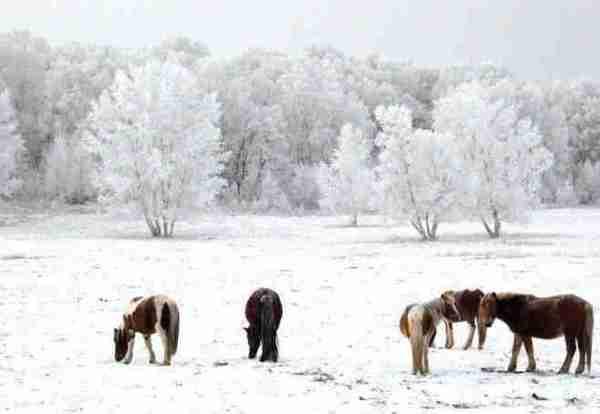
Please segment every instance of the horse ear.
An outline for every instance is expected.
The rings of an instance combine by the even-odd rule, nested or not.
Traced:
[[[498,299],[496,294],[495,292],[491,292],[493,293],[491,294],[494,300],[497,300]]]

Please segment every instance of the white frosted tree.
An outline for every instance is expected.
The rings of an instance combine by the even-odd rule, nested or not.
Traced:
[[[57,136],[47,151],[45,159],[44,182],[44,191],[47,197],[51,199],[61,199],[66,202],[73,204],[81,204],[91,199],[95,196],[94,180],[94,164],[90,153],[81,142],[75,139],[69,140],[62,136]]]
[[[172,237],[174,225],[182,210],[188,207],[204,205],[212,200],[224,183],[219,175],[222,170],[221,136],[217,124],[220,114],[220,107],[214,94],[204,95],[198,92],[196,78],[186,69],[174,61],[168,60],[163,62],[153,61],[139,67],[132,67],[128,73],[117,72],[113,85],[102,95],[91,116],[90,127],[94,137],[90,143],[92,148],[97,151],[102,161],[99,175],[112,194],[124,200],[137,202],[153,236]]]
[[[8,197],[12,196],[19,186],[21,181],[16,177],[17,172],[18,160],[24,149],[23,142],[17,131],[17,122],[15,114],[8,91],[5,91],[0,94],[0,196]]]
[[[346,124],[342,128],[339,138],[338,150],[334,151],[331,166],[323,165],[320,171],[321,204],[339,214],[348,214],[352,217],[350,224],[354,226],[358,225],[358,215],[374,205],[374,190],[375,178],[373,170],[369,166],[371,147],[364,133],[350,124]]]
[[[591,204],[600,199],[600,162],[592,163],[589,159],[580,166],[575,183],[575,192],[577,195],[580,202],[584,204]]]
[[[543,146],[542,138],[533,124],[527,119],[519,119],[517,106],[493,96],[491,89],[477,82],[459,86],[454,92],[438,101],[434,113],[434,127],[439,132],[454,134],[465,172],[463,183],[463,207],[467,215],[481,221],[491,238],[499,238],[502,222],[524,218],[526,213],[539,202],[539,194],[542,174],[551,166],[553,161],[551,153]]]
[[[376,140],[381,149],[378,171],[382,183],[385,209],[393,215],[408,219],[410,223],[421,236],[423,240],[437,240],[438,225],[443,221],[454,219],[461,171],[459,160],[453,151],[455,147],[454,137],[449,134],[442,134],[427,130],[419,129],[413,130],[411,112],[405,107],[392,106],[387,108],[381,107],[377,108],[376,115],[382,131]]]

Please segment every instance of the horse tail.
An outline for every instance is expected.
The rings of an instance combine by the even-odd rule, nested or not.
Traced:
[[[585,339],[586,359],[588,374],[589,375],[591,371],[591,360],[593,340],[593,328],[594,324],[593,307],[588,303],[585,307]]]
[[[412,304],[406,307],[401,316],[399,324],[400,330],[403,335],[408,338],[410,338],[410,331],[409,327],[408,314],[411,309],[416,305]]]
[[[427,345],[425,342],[425,331],[427,327],[424,326],[424,317],[426,312],[422,309],[421,311],[411,312],[408,316],[408,320],[409,340],[410,340],[413,358],[413,373],[418,373],[425,374],[425,370],[423,365],[424,349]]]
[[[275,318],[273,309],[274,303],[274,298],[270,295],[263,295],[260,299],[261,308],[260,311],[262,344],[263,350],[261,358],[261,362],[270,359],[274,362],[276,362],[278,357],[277,340],[275,326]]]
[[[175,355],[177,351],[178,346],[179,326],[179,313],[177,305],[168,301],[164,303],[162,308],[160,325],[163,328],[167,335],[169,350],[170,355]]]

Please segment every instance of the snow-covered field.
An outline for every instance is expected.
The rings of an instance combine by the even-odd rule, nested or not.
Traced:
[[[457,346],[454,350],[433,349],[430,356],[433,375],[424,378],[411,375],[409,342],[400,335],[397,322],[405,304],[432,299],[446,289],[480,288],[486,291],[518,291],[546,295],[573,292],[593,303],[596,309],[595,356],[600,353],[600,209],[538,211],[529,226],[506,226],[506,235],[498,241],[489,240],[480,226],[468,224],[443,225],[439,243],[421,243],[406,225],[388,225],[379,216],[366,219],[363,228],[342,227],[338,218],[310,217],[299,218],[210,216],[179,224],[174,240],[151,240],[142,222],[89,214],[43,214],[26,217],[0,213],[0,412],[55,412],[354,413],[449,411],[468,407],[470,412],[540,412],[574,410],[589,412],[600,408],[600,357],[593,358],[592,378],[554,375],[565,355],[564,340],[534,341],[539,372],[514,374],[481,371],[485,368],[506,369],[513,336],[499,320],[489,332],[486,350],[461,351],[467,330],[464,324],[456,325]],[[112,330],[131,297],[160,292],[169,294],[179,302],[182,320],[179,351],[171,367],[150,366],[142,340],[138,337],[133,364],[127,366],[113,362]],[[258,286],[270,286],[280,293],[285,307],[280,334],[281,363],[262,363],[246,360],[243,308],[248,295]],[[522,351],[519,368],[524,369],[527,359]],[[441,328],[437,344],[442,345],[444,336]],[[162,352],[158,339],[154,337],[155,349]]]

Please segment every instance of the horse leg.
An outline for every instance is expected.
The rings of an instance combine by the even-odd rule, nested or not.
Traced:
[[[516,369],[518,357],[521,347],[523,341],[522,340],[521,336],[517,334],[514,334],[514,339],[511,358],[507,371],[510,372],[514,372]]]
[[[470,327],[470,332],[467,340],[464,346],[464,350],[465,350],[469,349],[472,345],[473,339],[474,339],[475,329],[475,322],[471,320],[472,321],[468,321],[468,323]]]
[[[164,357],[163,364],[164,365],[166,366],[171,365],[171,353],[167,332],[164,331],[164,329],[160,328],[158,330],[161,340],[163,348],[163,353]]]
[[[582,374],[584,371],[585,367],[585,363],[586,347],[585,338],[584,334],[582,334],[577,337],[577,346],[579,354],[579,362],[575,372],[576,375]]]
[[[150,359],[149,363],[152,364],[156,363],[156,357],[152,347],[152,343],[151,340],[150,335],[144,335],[144,339],[146,347],[147,348],[150,355]]]
[[[560,374],[564,374],[569,372],[573,357],[575,352],[576,346],[576,342],[575,337],[571,336],[565,334],[565,339],[566,343],[567,353],[566,357],[558,373]]]
[[[446,343],[445,348],[449,349],[453,348],[454,344],[453,327],[452,322],[449,321],[445,319],[443,319],[445,325],[446,331]]]
[[[412,371],[413,375],[417,375],[419,371],[418,352],[417,346],[415,342],[411,339],[410,342],[411,349],[412,359],[413,370]]]
[[[127,364],[131,363],[133,356],[133,352],[135,340],[135,336],[133,336],[129,341],[126,355],[123,361],[126,365]]]
[[[430,373],[428,357],[428,351],[429,347],[427,345],[426,347],[427,341],[428,339],[429,341],[429,337],[427,337],[425,342],[425,346],[424,346],[422,351],[423,353],[423,364],[422,371],[423,375],[426,375]]]
[[[534,351],[533,347],[532,338],[529,336],[525,336],[527,337],[523,337],[523,343],[524,343],[528,358],[528,363],[527,372],[532,372],[536,370],[536,364],[534,356]]]
[[[487,327],[482,323],[479,320],[479,318],[476,318],[478,333],[478,349],[481,350],[483,349],[485,343],[487,331]]]
[[[433,329],[433,334],[432,332],[431,338],[428,343],[429,348],[430,347],[434,347],[435,337],[436,339],[437,330],[435,329]]]

